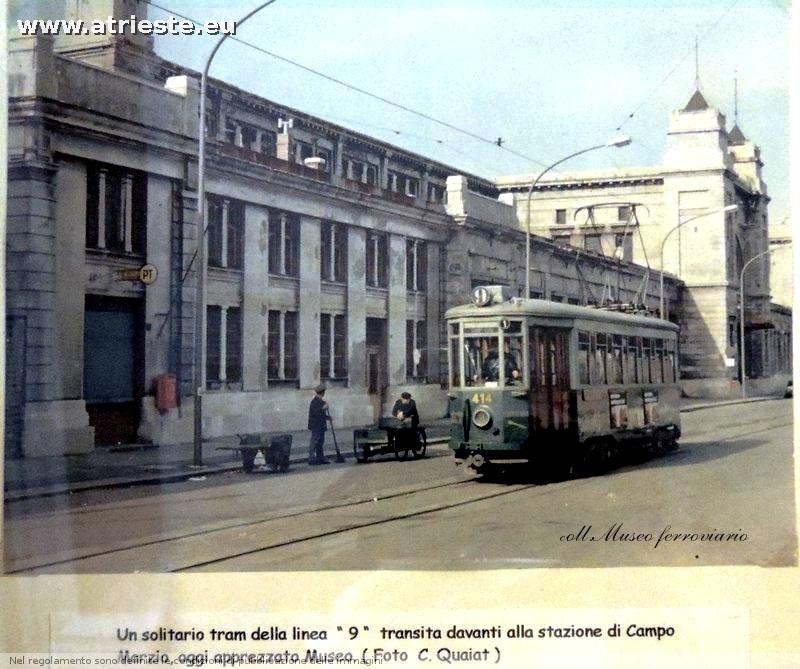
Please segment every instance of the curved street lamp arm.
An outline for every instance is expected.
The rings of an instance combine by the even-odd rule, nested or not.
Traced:
[[[526,291],[525,298],[530,297],[530,250],[531,242],[530,238],[531,218],[531,206],[532,194],[535,187],[544,175],[559,165],[570,159],[597,149],[624,144],[605,143],[577,151],[562,158],[547,167],[539,173],[529,187],[527,195],[526,210],[526,274],[525,281]],[[631,138],[627,138],[628,144]]]
[[[601,144],[596,146],[590,147],[573,153],[548,166],[536,176],[535,180],[530,185],[527,196],[528,210],[530,209],[530,203],[533,190],[543,176],[556,167],[566,161],[583,154],[608,146],[607,144]]]

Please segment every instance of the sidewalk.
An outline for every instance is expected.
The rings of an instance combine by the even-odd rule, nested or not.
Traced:
[[[218,449],[239,446],[239,438],[232,436],[204,441],[202,453],[203,467],[193,467],[194,448],[192,443],[164,446],[136,445],[99,446],[92,453],[81,455],[12,459],[5,462],[4,498],[6,502],[96,489],[171,482],[242,469],[242,459],[239,451]],[[310,431],[285,431],[292,436],[291,465],[293,469],[310,467],[307,463],[310,439]],[[447,418],[425,423],[430,448],[446,444],[449,426]],[[336,435],[340,451],[349,462],[353,461],[353,433],[358,427],[336,429]],[[325,442],[326,457],[334,463],[336,455],[332,433],[328,430]]]
[[[224,472],[242,470],[242,460],[238,451],[218,450],[218,447],[238,446],[239,440],[234,436],[205,441],[203,448],[203,467],[193,468],[193,443],[187,443],[171,446],[125,445],[110,447],[99,447],[92,453],[83,455],[13,459],[5,461],[5,483],[4,498],[6,502],[38,497],[66,494],[86,490],[172,482]],[[682,400],[681,412],[689,412],[716,407],[777,399],[773,397],[757,397],[744,399],[722,400],[695,400],[686,398]],[[304,430],[292,432],[291,464],[293,469],[310,467],[307,463],[310,433]],[[446,448],[449,419],[426,422],[429,446]],[[354,427],[337,429],[336,434],[340,450],[349,463],[353,461],[352,443]],[[326,455],[333,463],[335,454],[332,436],[329,431],[326,438]]]

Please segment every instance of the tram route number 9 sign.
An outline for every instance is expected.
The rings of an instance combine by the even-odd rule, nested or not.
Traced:
[[[139,268],[134,268],[119,270],[117,272],[117,281],[123,281],[140,282],[146,285],[152,284],[156,281],[158,274],[157,268],[151,264],[146,264]]]

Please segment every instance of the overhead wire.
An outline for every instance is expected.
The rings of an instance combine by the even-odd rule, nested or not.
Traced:
[[[498,139],[491,139],[428,114],[382,96],[293,60],[235,36],[231,36],[229,39],[239,43],[285,63],[332,82],[353,91],[371,98],[469,137],[477,141],[490,145],[526,161],[546,168],[546,163],[520,152],[498,143]],[[152,0],[145,0],[146,3],[169,14],[191,22],[197,26],[203,26],[202,22],[163,6]]]

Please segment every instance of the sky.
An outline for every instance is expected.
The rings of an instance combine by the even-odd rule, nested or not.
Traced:
[[[489,140],[482,141],[365,96],[228,39],[212,64],[211,75],[263,96],[482,176],[532,173],[576,150],[603,143],[622,131],[633,136],[632,146],[594,152],[562,166],[566,170],[659,165],[663,159],[669,114],[687,103],[695,87],[695,37],[699,42],[699,79],[705,98],[726,115],[729,130],[734,122],[734,75],[738,76],[738,122],[745,135],[761,146],[765,177],[771,197],[770,220],[777,225],[789,215],[789,9],[786,0],[727,0],[655,2],[588,1],[397,0],[391,3],[360,0],[277,0],[240,27],[236,37]],[[153,0],[156,4],[198,20],[234,20],[249,12],[259,1]],[[201,69],[215,37],[156,37],[156,52],[185,66]],[[150,5],[150,18],[162,18],[165,12]],[[490,143],[501,136],[503,147]]]

